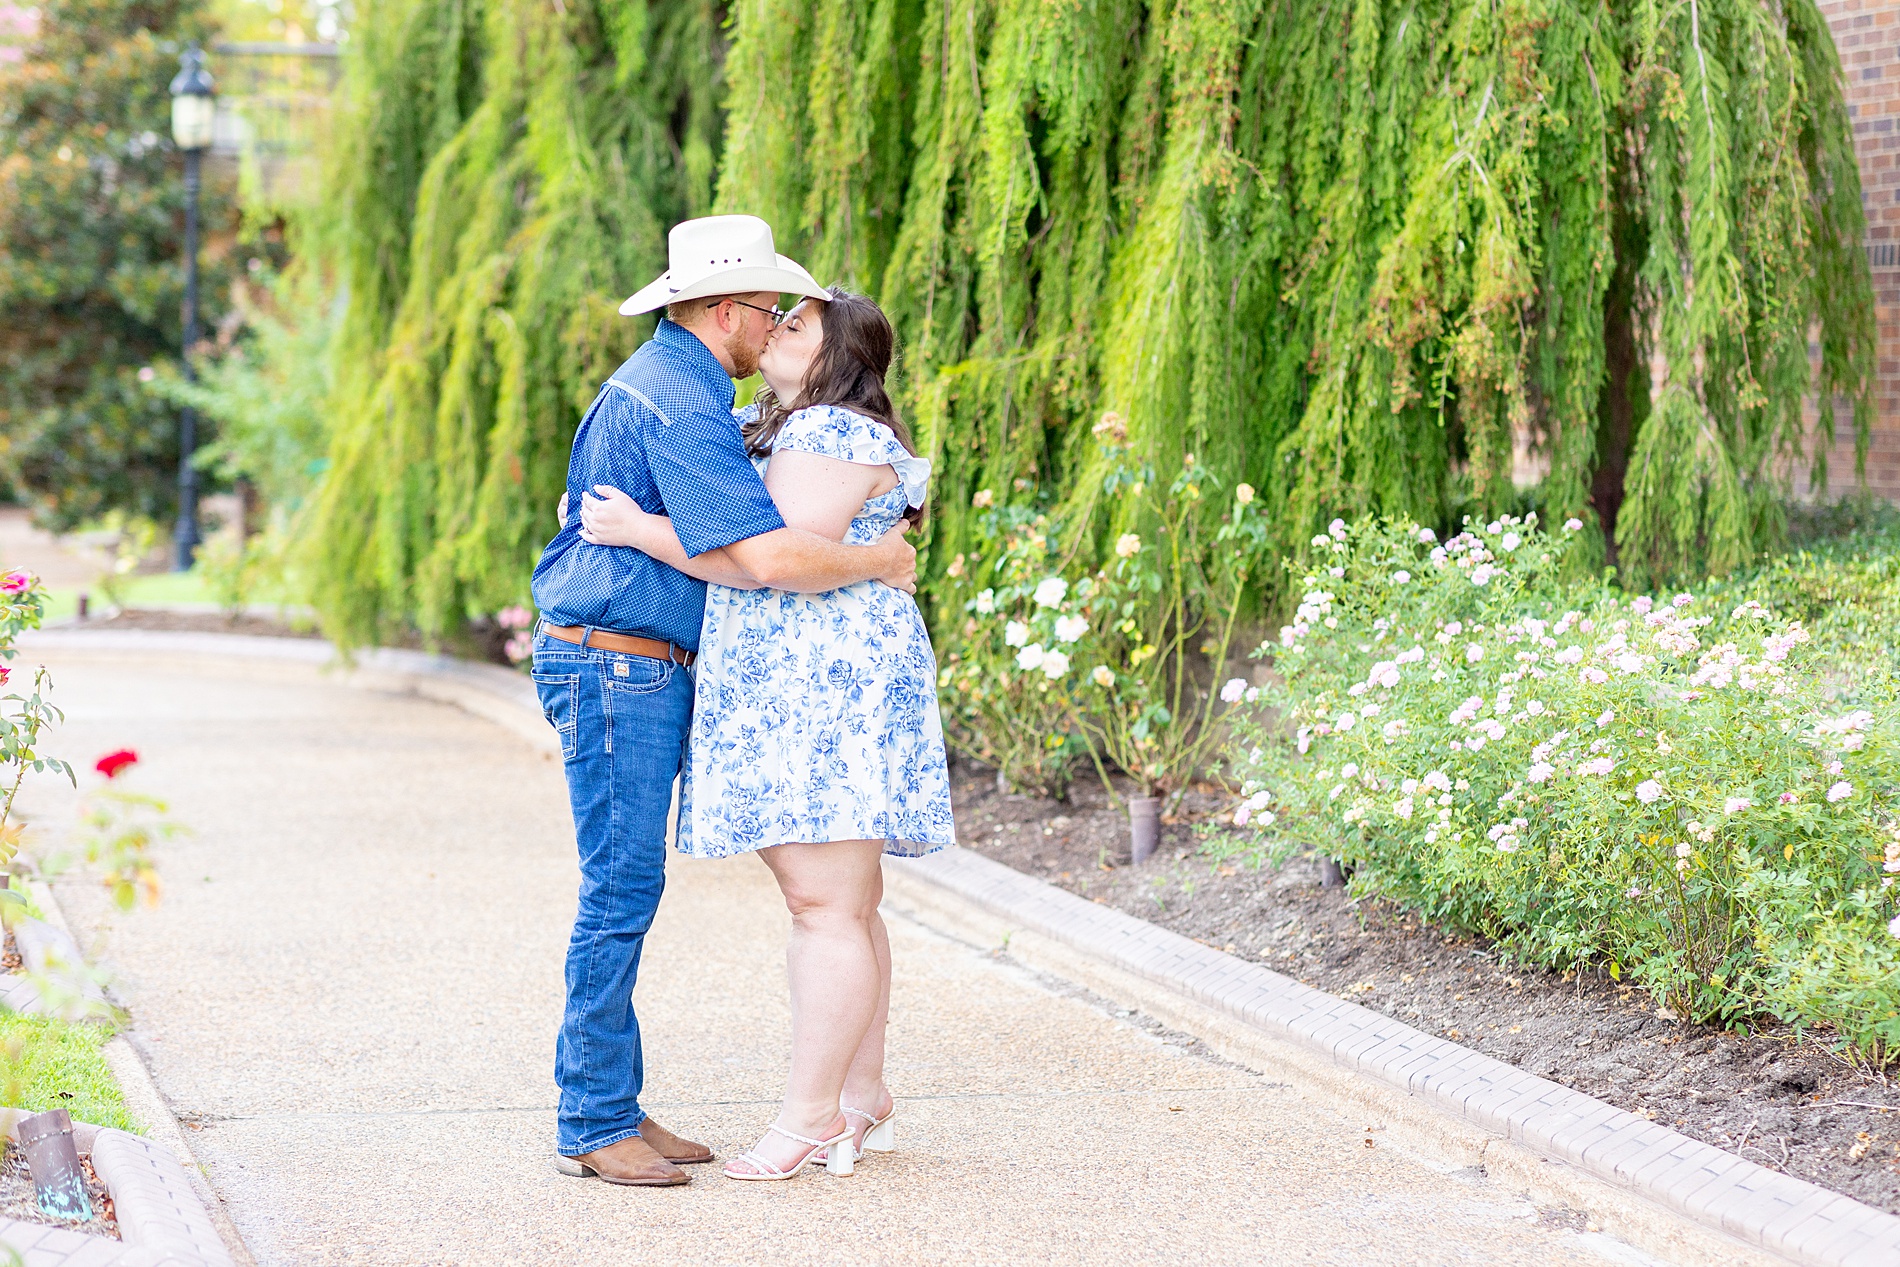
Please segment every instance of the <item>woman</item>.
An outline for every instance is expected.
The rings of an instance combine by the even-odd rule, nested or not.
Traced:
[[[946,762],[935,693],[936,663],[920,613],[910,595],[873,581],[814,596],[718,583],[743,577],[721,550],[687,559],[668,520],[613,495],[583,499],[583,538],[601,544],[631,546],[710,583],[697,669],[695,710],[681,795],[677,848],[700,858],[756,852],[774,873],[793,919],[788,959],[793,1017],[791,1074],[781,1114],[754,1149],[728,1163],[724,1174],[738,1180],[788,1180],[813,1159],[844,1175],[862,1151],[892,1148],[894,1102],[882,1078],[891,966],[887,933],[879,914],[882,853],[916,857],[954,842]],[[871,542],[924,505],[930,463],[916,456],[883,385],[895,345],[891,326],[873,301],[834,287],[828,300],[806,299],[780,323],[759,361],[766,386],[755,403],[734,413],[786,524],[851,544]]]

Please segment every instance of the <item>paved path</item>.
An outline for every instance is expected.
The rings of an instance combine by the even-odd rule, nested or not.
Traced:
[[[898,1154],[871,1158],[850,1181],[812,1173],[788,1184],[736,1184],[703,1167],[687,1189],[634,1191],[558,1177],[548,1166],[552,1128],[551,1050],[576,876],[559,766],[498,727],[449,707],[232,661],[63,660],[54,654],[58,700],[70,715],[56,749],[86,763],[120,744],[141,752],[132,785],[167,796],[193,833],[162,850],[166,894],[159,908],[116,917],[89,882],[63,881],[60,900],[115,973],[141,1048],[259,1264],[740,1263],[1589,1263],[1646,1261],[1609,1239],[1561,1228],[1517,1197],[1367,1139],[1361,1124],[1257,1074],[1202,1058],[1150,1035],[1106,1008],[914,923],[896,922],[891,1080],[900,1102]],[[771,1118],[786,1056],[781,907],[762,865],[676,859],[639,990],[651,1071],[646,1103],[663,1122],[729,1153],[748,1144]],[[41,784],[29,807],[52,830],[71,797]]]

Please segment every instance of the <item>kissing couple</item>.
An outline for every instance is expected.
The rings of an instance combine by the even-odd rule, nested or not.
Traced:
[[[880,913],[883,853],[916,857],[955,842],[933,652],[914,598],[916,552],[904,537],[924,507],[931,464],[917,456],[884,386],[896,343],[888,319],[869,298],[817,284],[804,268],[776,252],[770,225],[749,215],[683,221],[669,234],[669,271],[620,305],[623,316],[666,310],[654,334],[606,381],[575,435],[558,531],[535,567],[533,678],[546,715],[560,737],[583,875],[566,961],[566,1009],[557,1042],[557,1170],[637,1187],[684,1184],[712,1150],[668,1132],[640,1108],[644,1064],[632,999],[641,950],[663,891],[666,837],[675,776],[681,776],[675,847],[698,858],[756,853],[775,876],[793,920],[787,955],[793,1020],[791,1069],[781,1112],[755,1147],[724,1166],[732,1180],[790,1180],[810,1161],[847,1176],[862,1152],[892,1149],[895,1103],[882,1077],[892,960]],[[765,383],[753,404],[734,410],[735,382],[759,372]]]

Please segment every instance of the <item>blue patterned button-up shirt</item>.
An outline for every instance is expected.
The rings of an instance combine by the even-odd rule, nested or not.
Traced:
[[[662,319],[654,336],[618,369],[589,408],[574,438],[567,482],[569,521],[545,549],[533,575],[532,594],[542,616],[555,625],[588,626],[663,639],[697,651],[705,602],[705,584],[630,548],[593,545],[579,539],[581,495],[600,483],[622,489],[648,512],[668,515],[689,558],[785,526],[747,454],[732,414],[734,385],[721,364],[693,333]]]

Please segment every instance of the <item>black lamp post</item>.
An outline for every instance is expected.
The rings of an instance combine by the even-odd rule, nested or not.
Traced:
[[[173,141],[184,156],[186,193],[184,329],[182,365],[186,381],[196,381],[191,352],[198,340],[198,218],[202,154],[212,144],[215,111],[214,84],[203,63],[203,55],[195,44],[180,55],[181,70],[171,83]],[[187,405],[180,413],[179,511],[174,534],[176,552],[175,571],[189,571],[200,539],[197,520],[198,480],[193,458],[196,445],[196,412]]]

